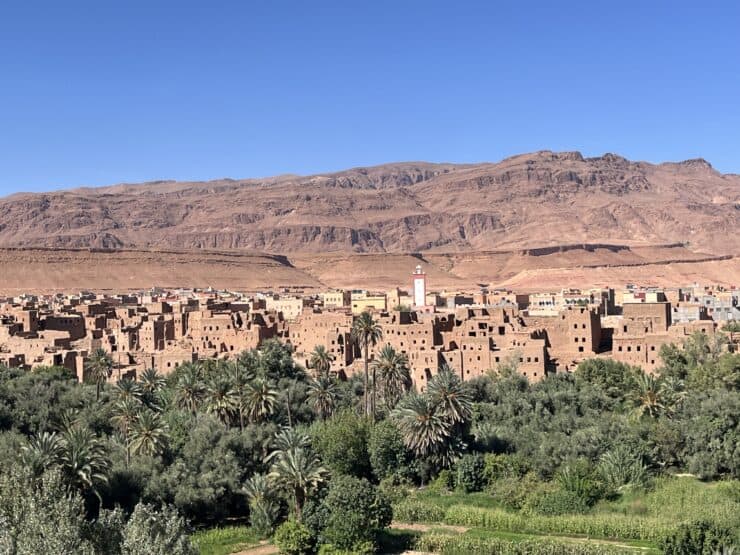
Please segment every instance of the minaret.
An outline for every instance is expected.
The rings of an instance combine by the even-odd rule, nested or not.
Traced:
[[[413,274],[412,273],[413,283],[413,291],[414,307],[418,308],[426,306],[426,275],[422,270],[421,265],[417,265]]]

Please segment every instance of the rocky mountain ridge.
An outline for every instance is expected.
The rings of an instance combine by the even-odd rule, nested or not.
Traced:
[[[34,194],[17,194],[0,200],[0,247],[183,249],[232,249],[278,253],[360,253],[461,252],[540,247],[577,243],[614,243],[632,245],[684,243],[693,251],[720,254],[740,254],[740,176],[718,173],[703,159],[657,164],[630,161],[613,153],[587,159],[577,152],[556,153],[544,151],[510,157],[498,163],[468,164],[397,163],[305,177],[290,175],[259,179],[182,182],[164,181]]]

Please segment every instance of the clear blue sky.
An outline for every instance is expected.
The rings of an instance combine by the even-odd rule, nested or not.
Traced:
[[[579,150],[590,156],[613,151],[634,159],[657,161],[704,157],[722,172],[740,172],[740,3],[732,1],[537,2],[360,0],[257,1],[15,0],[0,4],[0,193],[169,178],[184,179],[263,176],[284,173],[315,173],[400,160],[456,161],[495,161],[512,154],[542,149]]]

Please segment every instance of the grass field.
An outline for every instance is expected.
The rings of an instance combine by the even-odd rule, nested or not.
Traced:
[[[384,531],[379,540],[381,553],[400,553],[410,548],[450,555],[467,553],[536,554],[558,555],[563,554],[595,555],[629,553],[657,554],[659,540],[682,523],[709,520],[740,529],[740,482],[704,483],[693,478],[658,478],[650,491],[630,492],[608,501],[601,501],[587,513],[549,516],[506,510],[498,500],[488,493],[441,492],[425,489],[414,492],[394,508],[396,528]],[[232,526],[195,532],[193,540],[203,555],[228,555],[259,544],[259,538],[247,526]]]
[[[547,516],[504,509],[496,499],[487,493],[466,494],[457,492],[443,493],[427,490],[418,491],[399,503],[396,519],[425,523],[425,531],[416,543],[419,548],[447,554],[496,552],[507,553],[626,553],[659,553],[658,542],[680,524],[708,520],[740,529],[740,482],[704,483],[691,477],[677,478],[659,478],[649,492],[630,492],[608,501],[602,501],[585,514],[568,514],[557,516]],[[435,523],[461,527],[463,532],[435,529]]]
[[[258,544],[260,540],[253,531],[247,526],[230,526],[197,531],[192,537],[193,542],[199,550],[202,555],[228,555]]]

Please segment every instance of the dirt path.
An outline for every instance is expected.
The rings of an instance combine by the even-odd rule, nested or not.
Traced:
[[[279,549],[275,546],[264,541],[258,545],[238,552],[232,555],[274,555],[279,553]]]

